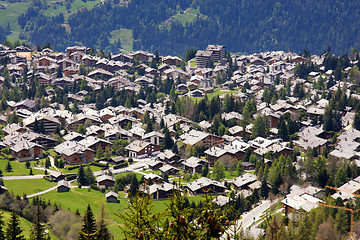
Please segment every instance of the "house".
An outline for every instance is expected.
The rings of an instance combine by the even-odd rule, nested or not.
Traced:
[[[135,141],[131,143],[127,146],[125,148],[128,152],[128,156],[132,158],[139,158],[151,155],[152,153],[160,151],[160,146],[152,144],[148,142],[146,142],[139,140],[135,140]]]
[[[180,170],[170,165],[167,164],[163,166],[158,169],[164,174],[170,175],[174,175],[178,174],[179,171]]]
[[[184,144],[193,146],[198,145],[208,148],[212,146],[220,146],[224,144],[224,139],[216,135],[199,131],[195,129],[191,130],[187,133],[180,135],[180,139],[183,140]]]
[[[69,183],[69,182],[65,180],[62,180],[58,182],[57,187],[57,192],[68,192],[70,190]]]
[[[151,184],[149,182],[151,181],[152,183],[156,183],[158,184],[162,182],[163,180],[163,178],[158,175],[154,173],[151,173],[144,175],[144,179],[146,180],[149,185]]]
[[[201,177],[201,178],[187,184],[186,187],[191,195],[194,195],[203,194],[205,191],[211,194],[223,193],[224,192],[226,188],[224,184],[220,182],[204,177]]]
[[[50,177],[53,182],[58,182],[62,180],[65,180],[65,175],[63,173],[55,171],[53,171],[50,173]]]
[[[192,156],[186,160],[182,162],[185,171],[193,173],[202,173],[203,169],[206,163],[207,165],[208,163],[206,160]]]
[[[36,158],[42,158],[43,156],[43,146],[40,145],[29,141],[23,138],[20,138],[20,139],[10,146],[11,153],[14,158],[19,161],[23,161],[32,160]]]
[[[148,133],[143,136],[142,140],[150,143],[156,145],[162,145],[164,141],[165,135],[161,133],[156,131],[153,131]]]
[[[290,213],[301,211],[304,211],[309,212],[313,209],[317,208],[319,204],[323,202],[323,201],[309,194],[305,193],[299,195],[292,196],[288,196],[283,200],[281,202],[283,205],[283,212],[284,212],[286,216]]]
[[[176,167],[180,166],[181,162],[181,157],[177,154],[173,153],[172,150],[166,149],[164,151],[158,154],[157,159],[159,159],[161,161],[171,165],[175,167]]]
[[[97,184],[100,188],[107,188],[111,186],[114,186],[115,182],[115,178],[111,176],[107,175],[102,175],[96,178]]]
[[[117,203],[119,202],[118,198],[118,194],[114,192],[111,191],[105,194],[106,202],[111,203]]]
[[[240,190],[247,189],[249,184],[254,183],[256,180],[257,182],[257,177],[255,175],[248,173],[246,173],[242,175],[233,179],[231,182],[231,183],[234,187],[235,190]]]
[[[95,151],[99,148],[100,148],[104,151],[110,147],[111,147],[112,143],[101,138],[96,137],[92,136],[87,136],[87,137],[79,142],[79,144],[80,144]]]
[[[114,157],[109,160],[108,158],[107,162],[114,165],[125,164],[126,162],[125,158],[122,156],[116,156],[118,157]]]
[[[75,164],[75,165],[88,163],[94,160],[94,157],[95,151],[77,142],[71,141],[67,141],[58,145],[54,148],[55,152],[56,152],[61,155],[62,159],[68,164]]]
[[[46,114],[34,114],[29,117],[23,120],[24,125],[34,131],[39,131],[40,126],[42,125],[46,134],[52,134],[58,126],[59,128],[61,124],[59,120]],[[37,127],[38,129],[36,130],[35,128]]]
[[[174,191],[181,191],[178,187],[172,184],[164,182],[165,183],[157,184],[152,184],[151,186],[147,186],[144,190],[143,186],[141,189],[140,187],[140,192],[146,195],[150,195],[151,196],[153,200],[167,199],[172,196],[173,196]]]
[[[26,109],[30,111],[33,111],[36,107],[36,105],[34,101],[32,100],[26,99],[24,100],[19,102],[15,104],[14,108],[17,109]]]
[[[155,159],[152,159],[146,162],[147,166],[148,164],[149,169],[154,170],[158,170],[163,166],[163,162]]]
[[[255,170],[255,164],[250,162],[243,162],[241,163],[244,168],[244,170],[248,171]]]

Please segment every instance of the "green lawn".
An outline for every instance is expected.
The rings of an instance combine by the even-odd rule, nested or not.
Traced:
[[[70,13],[68,13],[64,3],[62,6],[60,4],[56,4],[50,1],[49,0],[48,5],[50,2],[51,6],[52,7],[50,7],[44,11],[44,15],[47,16],[56,16],[60,14],[61,13],[63,13],[66,21],[69,16],[69,15],[73,14],[77,12],[82,9],[86,8],[89,9],[93,8],[96,4],[100,4],[102,2],[99,0],[83,2],[82,0],[74,0],[76,1],[72,2],[70,10],[69,9]]]
[[[120,199],[120,203],[106,203],[105,198],[105,194],[98,191],[93,190],[83,189],[75,188],[77,189],[71,189],[70,192],[60,193],[52,191],[41,196],[46,200],[50,200],[53,204],[56,203],[60,205],[65,209],[69,209],[74,212],[78,209],[82,215],[83,214],[88,204],[90,204],[96,217],[99,213],[100,206],[103,204],[108,214],[109,222],[110,226],[109,227],[113,233],[115,239],[122,239],[123,235],[121,229],[119,228],[119,224],[122,224],[122,220],[115,214],[121,214],[121,212],[127,211],[128,207],[127,198],[124,198],[125,194],[122,192],[119,193]],[[170,200],[164,200],[162,201],[153,201],[153,212],[163,212]],[[197,202],[204,198],[201,196],[190,196],[188,198],[190,202],[194,201]]]
[[[178,13],[172,17],[175,17],[173,18],[179,21],[183,26],[186,26],[187,23],[189,23],[193,22],[196,18],[198,16],[202,18],[208,18],[204,15],[200,14],[199,8],[195,8],[195,9],[192,8],[183,13]]]
[[[79,168],[76,168],[71,170],[65,169],[60,169],[59,167],[59,170],[65,174],[68,173],[78,173]],[[90,168],[92,172],[97,171],[99,171],[103,168],[96,166],[90,165]],[[88,166],[83,167],[86,169]]]
[[[227,93],[228,94],[235,94],[236,92],[236,90],[228,90],[216,88],[213,92],[209,93],[207,93],[208,100],[209,99],[210,99],[214,97],[222,95]],[[192,99],[194,101],[198,101],[202,99],[204,97],[193,97],[189,98]]]
[[[128,52],[132,52],[133,50],[133,34],[131,29],[118,29],[120,30],[115,30],[110,33],[111,34],[111,38],[109,38],[109,42],[113,44],[116,40],[120,39],[121,44],[121,48],[122,48]]]
[[[17,18],[22,14],[25,13],[25,12],[29,5],[29,2],[18,2],[12,3],[6,2],[8,5],[6,9],[0,9],[0,25],[3,25],[9,23],[11,28],[12,33],[10,34],[8,38],[13,41],[13,40],[17,39],[18,35],[20,31],[20,27],[18,24]],[[5,1],[0,1],[0,3],[5,3]]]
[[[12,171],[10,172],[6,172],[5,169],[8,162],[8,160],[0,160],[0,169],[2,172],[4,176],[16,176],[29,175],[30,170],[25,167],[25,162],[10,161],[10,163],[12,167]],[[34,175],[39,174],[44,174],[44,171],[39,170],[35,169],[32,169],[32,171]],[[35,161],[30,161],[31,166],[34,166]]]
[[[52,187],[56,185],[56,183],[54,182],[50,182],[44,179],[30,179],[28,180],[4,180],[4,184],[9,190],[10,191],[14,193],[14,195],[22,195],[24,192],[27,196],[28,195],[43,191]]]
[[[115,178],[117,179],[121,177],[125,176],[131,173],[134,173],[139,181],[144,175],[140,174],[141,173],[131,172],[124,172],[126,173],[121,173],[117,174]]]

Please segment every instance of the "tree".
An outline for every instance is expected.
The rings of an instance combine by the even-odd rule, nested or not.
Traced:
[[[49,168],[51,166],[51,162],[49,158],[46,158],[45,164],[45,168]]]
[[[0,240],[5,240],[4,224],[5,224],[3,217],[3,213],[1,211],[0,216]]]
[[[133,176],[130,187],[129,196],[130,197],[135,197],[138,191],[139,187],[139,183],[137,178],[136,175],[133,175]]]
[[[34,219],[33,228],[31,231],[30,240],[45,240],[49,239],[49,237],[46,233],[45,235],[45,229],[41,222],[41,216],[40,207],[41,206],[37,205]]]
[[[63,75],[62,71],[60,67],[58,67],[57,72],[56,78],[62,78],[63,76]]]
[[[236,168],[236,171],[239,176],[241,176],[244,171],[244,168],[241,161],[238,161]]]
[[[11,172],[12,171],[12,167],[10,163],[10,162],[9,160],[6,166],[6,170],[7,172]]]
[[[96,222],[89,203],[83,217],[83,225],[80,231],[79,232],[79,240],[95,240],[96,238],[97,229],[96,228]]]
[[[5,231],[5,239],[10,240],[25,240],[25,238],[22,234],[23,231],[20,226],[20,222],[14,210],[13,210]]]
[[[86,134],[86,130],[83,124],[80,124],[77,130],[78,133],[85,135]]]
[[[205,164],[202,171],[202,176],[205,177],[207,176],[209,172],[209,168],[208,164]]]
[[[172,139],[169,131],[167,127],[165,127],[164,130],[164,148],[167,149],[172,149],[173,145],[174,145],[174,141]]]
[[[100,212],[98,220],[97,228],[99,229],[96,235],[96,240],[112,240],[113,238],[111,233],[109,229],[108,228],[108,224],[106,220],[106,212],[104,208],[104,207],[103,203],[100,208]]]
[[[81,185],[86,185],[87,183],[85,173],[83,166],[82,164],[79,168],[78,173],[78,183]]]
[[[267,199],[269,191],[269,188],[265,179],[263,179],[261,183],[260,192],[261,197],[263,197],[263,198]]]
[[[259,115],[256,119],[253,127],[252,130],[254,137],[258,137],[259,136],[263,137],[267,137],[267,125],[263,116]]]
[[[214,165],[213,170],[214,175],[215,179],[215,180],[219,181],[224,178],[225,178],[225,168],[223,164],[224,163],[222,163],[218,160],[217,160]]]
[[[360,116],[359,112],[357,112],[354,117],[353,123],[353,127],[357,130],[360,130]]]

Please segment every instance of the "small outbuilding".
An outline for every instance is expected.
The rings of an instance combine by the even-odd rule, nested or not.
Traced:
[[[70,190],[69,183],[69,182],[65,180],[62,180],[58,182],[57,189],[58,192],[68,192]]]
[[[117,203],[119,202],[118,198],[118,194],[114,192],[111,191],[105,194],[106,200],[106,202],[111,203]]]

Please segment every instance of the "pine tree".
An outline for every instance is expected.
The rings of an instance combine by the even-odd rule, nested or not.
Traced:
[[[8,172],[12,171],[12,167],[9,160],[6,167],[6,171]]]
[[[78,183],[81,185],[86,185],[87,183],[84,169],[82,165],[81,165],[78,172]]]
[[[139,185],[138,179],[137,179],[136,175],[134,175],[131,182],[130,189],[129,193],[130,197],[135,197],[138,191]]]
[[[100,213],[98,223],[98,228],[99,230],[97,234],[95,239],[98,240],[109,240],[113,239],[113,238],[110,231],[107,226],[108,225],[106,219],[106,213],[104,207],[104,205],[102,205],[100,209]]]
[[[39,204],[37,207],[37,210],[35,214],[33,228],[31,232],[30,239],[31,240],[45,240],[49,239],[49,237],[45,232],[44,226],[41,223],[41,214]]]
[[[83,226],[80,232],[78,239],[81,240],[91,240],[96,239],[96,232],[97,234],[96,226],[96,222],[92,211],[90,205],[88,205],[84,215],[83,218]]]
[[[0,216],[0,240],[4,240],[5,238],[4,225],[5,223],[3,219],[3,214],[1,211]]]
[[[5,239],[8,240],[25,240],[25,238],[22,234],[23,231],[20,226],[20,222],[17,215],[16,215],[15,211],[13,211],[10,218],[5,231]]]

